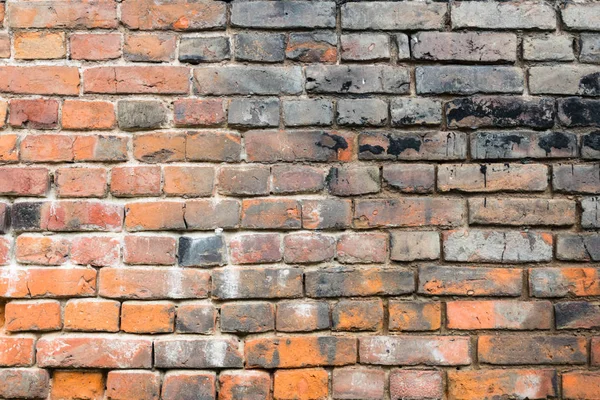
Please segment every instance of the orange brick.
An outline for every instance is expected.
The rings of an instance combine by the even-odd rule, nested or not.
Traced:
[[[74,158],[75,161],[103,161],[110,162],[127,160],[127,146],[129,139],[123,136],[109,135],[76,135],[73,146]]]
[[[16,240],[16,258],[18,262],[26,264],[53,265],[60,265],[66,262],[70,248],[70,242],[64,238],[49,236],[35,236],[21,235]]]
[[[11,54],[11,43],[10,36],[7,34],[0,34],[0,58],[10,58]]]
[[[96,271],[92,268],[82,268],[84,267],[72,268],[30,267],[28,268],[12,268],[8,273],[0,274],[0,297],[14,298],[41,297],[77,297],[92,296],[96,294]]]
[[[41,134],[39,135],[27,135],[21,142],[20,152],[22,161],[33,162],[64,162],[73,160],[73,137],[65,135],[51,134]]]
[[[213,190],[215,173],[214,168],[210,167],[198,167],[164,166],[164,191],[167,196],[180,196],[191,197],[210,196]]]
[[[95,67],[87,69],[83,72],[84,80],[84,93],[91,93],[122,94],[187,94],[189,90],[190,79],[189,78],[189,69],[185,67],[171,66],[142,66],[138,67],[122,66],[117,66],[113,67]],[[0,77],[2,77],[2,69],[0,69]]]
[[[182,99],[174,101],[174,121],[177,126],[185,127],[192,126],[204,127],[205,126],[216,126],[222,124],[226,121],[226,102],[222,99]]]
[[[21,32],[16,32],[14,36],[14,42],[15,58],[28,60],[37,59],[53,59],[64,58],[66,54],[65,32],[37,31],[23,31]]]
[[[149,134],[140,134],[135,136],[133,141],[134,153],[134,157],[139,160],[148,163],[183,161],[185,157],[186,135],[177,133],[153,133]]]
[[[68,301],[65,307],[65,320],[64,324],[65,330],[75,331],[106,332],[117,332],[119,329],[120,303],[116,301],[100,299],[73,299]]]
[[[41,129],[52,129],[58,127],[58,114],[59,104],[57,100],[41,99],[12,99],[10,102],[10,111],[9,124],[14,127],[22,128]]]
[[[77,67],[59,66],[0,66],[0,92],[20,94],[63,95],[78,95],[80,83],[79,71]]]
[[[105,197],[107,190],[107,174],[105,169],[101,168],[58,168],[55,173],[55,180],[57,196],[61,198],[70,197],[74,198],[95,197]]]
[[[264,371],[242,370],[244,371],[225,371],[220,374],[219,379],[219,400],[238,400],[255,398],[260,399],[271,400],[271,379],[269,373]]]
[[[101,372],[75,371],[55,371],[53,375],[51,396],[51,400],[102,400],[104,396],[104,389],[105,385],[104,374]]]
[[[155,202],[144,202],[128,203],[126,206],[126,212],[125,225],[127,230],[132,231],[155,230],[182,230],[186,228],[184,217],[184,203],[172,201],[159,201]]]
[[[479,329],[502,329],[521,330],[550,329],[552,325],[553,306],[549,301],[528,302],[524,301],[495,301],[450,301],[446,303],[447,317],[447,328],[452,329],[472,330]]]
[[[147,236],[135,236],[131,235],[125,237],[124,244],[123,261],[127,264],[173,265],[176,261],[176,242],[175,238],[169,237]]]
[[[122,306],[121,317],[121,330],[130,333],[166,333],[173,332],[174,328],[175,308],[173,303],[165,302],[139,302],[131,301],[129,302],[124,302]]]
[[[60,330],[62,327],[61,306],[59,302],[54,300],[40,300],[36,301],[14,301],[7,304],[5,308],[6,320],[6,330],[11,332],[26,331],[47,331]]]
[[[389,331],[429,331],[441,329],[441,307],[440,303],[429,302],[397,301],[389,301]]]
[[[319,400],[328,398],[328,384],[329,378],[326,370],[319,368],[313,369],[301,369],[285,371],[281,370],[275,372],[274,377],[274,398],[284,400]]]
[[[70,40],[71,58],[77,60],[82,60],[99,61],[119,58],[121,55],[121,34],[117,33],[99,34],[78,33],[70,35]]]
[[[32,366],[34,362],[34,353],[35,339],[32,337],[4,336],[0,336],[0,367]]]
[[[120,197],[151,196],[159,195],[161,191],[161,169],[157,166],[137,166],[133,167],[116,167],[111,170],[111,181],[110,190],[113,196]]]
[[[199,1],[190,2],[186,0],[172,0],[167,3],[150,0],[125,0],[122,5],[122,21],[125,26],[131,29],[152,30],[162,30],[166,29],[183,30],[199,30],[220,27],[224,27],[226,20],[226,8],[224,4],[218,3]]]
[[[99,0],[92,2],[82,2],[78,0],[47,0],[45,1],[21,1],[8,4],[7,14],[9,15],[8,26],[14,28],[41,28],[45,29],[52,28],[117,28],[117,19],[116,2],[113,0]]]
[[[108,373],[107,382],[107,397],[111,400],[158,400],[160,393],[160,373],[148,371],[112,371]]]
[[[167,33],[151,34],[145,33],[137,34],[130,34],[125,37],[124,54],[124,58],[129,61],[148,62],[172,61],[174,59],[177,42],[177,36]]]
[[[11,240],[7,238],[1,237],[0,238],[0,265],[5,265],[9,264],[11,256]],[[1,317],[0,321],[2,321]]]
[[[383,320],[383,305],[380,299],[374,300],[342,300],[335,305],[332,312],[333,326],[333,330],[346,331],[378,330],[382,328]]]
[[[115,126],[116,120],[113,103],[102,101],[93,101],[65,100],[63,104],[62,113],[62,125],[64,129],[81,130],[98,130],[111,129]]]
[[[19,153],[19,136],[12,134],[4,134],[0,136],[0,162],[14,162],[18,161]],[[1,125],[4,126],[4,122],[6,119],[6,113],[7,107],[6,103],[0,103],[0,116],[2,123]]]

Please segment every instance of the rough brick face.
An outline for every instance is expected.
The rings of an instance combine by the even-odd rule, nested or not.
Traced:
[[[105,400],[396,400],[599,399],[600,387],[600,232],[600,5],[591,0],[451,1],[161,0],[0,0],[0,357],[0,399]]]

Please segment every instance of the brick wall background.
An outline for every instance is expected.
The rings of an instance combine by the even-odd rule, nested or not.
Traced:
[[[0,222],[0,398],[149,400],[376,399],[600,399],[600,97],[600,2],[544,1],[391,1],[387,2],[151,0],[8,0],[1,4],[0,63]]]

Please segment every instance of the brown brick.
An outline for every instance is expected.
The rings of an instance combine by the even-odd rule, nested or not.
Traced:
[[[291,268],[241,267],[230,267],[212,271],[212,294],[214,298],[221,299],[241,299],[264,298],[286,298],[301,297],[302,291],[302,273],[300,269]]]
[[[571,193],[600,193],[600,164],[574,165],[560,164],[553,166],[553,186],[556,191]]]
[[[143,371],[109,371],[107,378],[107,397],[111,400],[128,400],[132,399],[149,400],[158,400],[160,393],[160,384],[161,378],[159,372]]]
[[[175,336],[155,340],[154,348],[155,354],[155,361],[154,363],[157,368],[190,368],[199,369],[222,368],[241,368],[243,364],[242,354],[239,349],[239,339],[225,336],[204,338],[191,337],[185,338]],[[188,358],[184,359],[177,356],[179,354],[190,354]]]
[[[151,30],[166,30],[170,29],[183,31],[190,30],[199,30],[224,27],[226,20],[226,8],[224,4],[209,2],[205,0],[196,0],[189,2],[182,0],[174,0],[167,4],[161,2],[156,0],[125,0],[122,5],[122,21],[124,25],[130,29]]]
[[[600,290],[599,269],[591,267],[549,267],[547,268],[535,268],[530,269],[530,279],[529,286],[532,296],[537,297],[565,297],[569,295],[578,296],[596,296],[600,295]]]
[[[74,161],[101,161],[108,162],[123,161],[127,160],[127,147],[128,139],[127,137],[112,135],[85,135],[87,136],[77,135],[73,143]]]
[[[186,135],[177,133],[164,133],[153,133],[136,135],[133,140],[134,152],[134,157],[139,160],[148,163],[156,163],[169,162],[184,161],[186,148]]]
[[[192,302],[188,303],[180,303],[177,308],[176,331],[180,333],[199,333],[210,334],[214,332],[217,318],[217,309],[211,304],[196,302]]]
[[[236,162],[240,160],[242,147],[241,144],[241,137],[239,133],[226,131],[202,131],[190,133],[187,137],[186,152],[187,159],[191,161],[198,161],[219,162],[223,161],[228,162]]]
[[[380,399],[384,397],[385,387],[385,371],[378,369],[364,368],[347,368],[335,369],[333,373],[333,385],[332,383],[333,397],[336,399],[362,399],[366,400],[373,399]]]
[[[187,225],[187,229],[194,230],[213,230],[218,228],[225,229],[231,229],[239,227],[241,209],[241,205],[238,200],[228,199],[207,199],[205,200],[196,200],[186,201],[185,214],[185,220]]]
[[[448,266],[423,266],[419,268],[419,282],[418,293],[435,296],[440,295],[473,296],[520,296],[522,289],[523,272],[519,269],[472,267]]]
[[[278,198],[260,198],[258,199],[245,199],[242,203],[242,217],[241,221],[242,227],[252,229],[299,229],[301,226],[301,217],[300,202],[292,199]]]
[[[166,400],[193,399],[215,399],[216,395],[216,374],[213,372],[189,371],[170,371],[165,374],[163,381],[161,395],[161,399]]]
[[[268,372],[264,371],[242,370],[244,371],[225,371],[220,374],[219,379],[219,400],[244,400],[248,399],[255,400],[270,399],[271,385],[271,378]]]
[[[272,187],[273,193],[281,194],[304,193],[313,193],[321,191],[324,187],[324,171],[317,167],[298,165],[289,166],[283,165],[272,166]]]
[[[176,260],[176,239],[171,237],[161,236],[137,236],[129,235],[124,238],[123,257],[124,263],[133,265],[138,264],[165,265],[173,265]]]
[[[443,398],[444,389],[443,386],[443,371],[421,370],[409,370],[403,369],[401,370],[393,370],[390,374],[390,394],[392,400],[415,399],[426,398],[439,399]]]
[[[357,263],[381,263],[385,262],[387,258],[389,237],[384,233],[355,233],[353,234],[343,234],[338,240],[336,250],[337,255],[336,257],[339,262],[352,264]]]
[[[331,194],[341,196],[348,196],[361,195],[380,192],[380,185],[379,168],[372,166],[365,167],[346,166],[342,167],[332,167],[328,175],[327,179],[329,190]]]
[[[381,299],[375,300],[341,300],[333,307],[332,312],[333,330],[342,331],[372,331],[381,330],[383,322],[383,305]]]
[[[396,261],[434,260],[440,258],[440,241],[438,232],[424,231],[398,231],[391,234],[391,246],[390,259]]]
[[[239,234],[233,237],[229,242],[230,254],[230,261],[234,264],[254,264],[278,262],[282,259],[281,242],[281,238],[279,234],[271,233],[266,234]]]
[[[320,200],[302,200],[302,226],[306,229],[343,229],[351,226],[352,216],[352,200],[336,199],[331,198]]]
[[[160,194],[161,190],[161,169],[157,166],[137,166],[133,167],[114,167],[111,171],[111,180],[110,189],[112,196],[121,197],[156,196]]]
[[[484,224],[521,226],[525,225],[532,226],[538,225],[551,226],[567,226],[575,224],[576,220],[576,206],[574,201],[563,199],[526,199],[508,198],[479,197],[477,198],[469,198],[468,202],[469,210],[469,220],[470,224],[475,225]]]
[[[272,304],[264,302],[259,302],[243,303],[238,302],[234,303],[226,303],[221,306],[220,319],[221,332],[248,333],[254,333],[265,332],[274,330],[275,324],[275,308]]]
[[[40,28],[44,29],[53,28],[84,29],[103,28],[108,29],[117,27],[117,6],[115,2],[111,0],[102,0],[89,4],[83,3],[73,0],[49,0],[47,1],[26,1],[15,3],[10,3],[7,10],[10,17],[8,21],[8,26],[15,28]]]
[[[125,60],[137,62],[155,62],[172,61],[175,56],[175,52],[177,44],[177,38],[174,34],[163,33],[157,34],[133,33],[125,36],[124,48],[123,51]]]
[[[21,398],[25,397],[36,398],[47,398],[49,391],[50,378],[48,372],[43,369],[34,368],[20,369],[6,369],[0,370],[0,396],[8,398]]]
[[[182,230],[186,228],[186,224],[184,220],[184,203],[173,201],[161,201],[157,202],[144,202],[128,203],[125,208],[126,217],[125,218],[125,226],[127,230],[132,231],[157,230]]]
[[[300,300],[289,300],[277,304],[276,323],[276,330],[284,332],[301,332],[317,330],[328,329],[330,325],[329,316],[329,305],[325,302],[307,302]]]
[[[384,181],[394,190],[406,193],[431,193],[435,185],[435,170],[434,166],[425,164],[405,164],[403,165],[384,165],[382,175]]]
[[[226,121],[226,102],[222,99],[182,99],[174,101],[174,122],[176,126],[185,127],[199,127],[218,126],[222,124]]]
[[[400,301],[391,300],[388,305],[389,313],[389,331],[432,331],[439,330],[441,326],[441,307],[440,303],[434,302]]]
[[[335,240],[333,237],[324,235],[317,233],[295,233],[284,236],[284,258],[286,263],[314,263],[331,260],[335,254]]]
[[[164,184],[163,191],[168,196],[198,197],[201,196],[210,196],[213,191],[215,171],[212,167],[199,167],[177,166],[166,166],[163,168],[164,178]]]
[[[229,196],[244,196],[269,195],[270,168],[265,166],[225,166],[219,169],[218,180],[218,193]]]

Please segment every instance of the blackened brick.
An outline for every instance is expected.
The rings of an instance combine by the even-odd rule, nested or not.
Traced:
[[[200,237],[180,237],[179,242],[178,253],[179,265],[184,267],[197,266],[211,266],[224,264],[226,261],[224,239],[219,235],[214,236]]]

